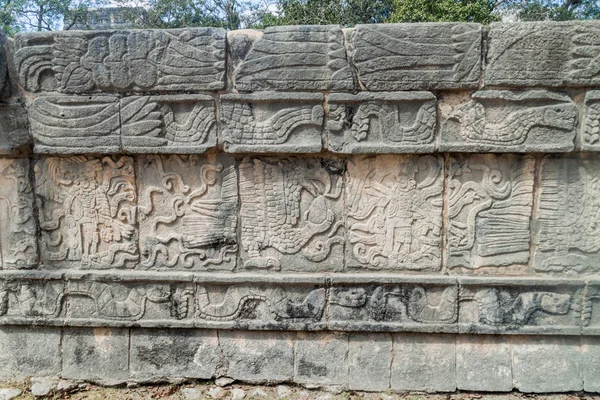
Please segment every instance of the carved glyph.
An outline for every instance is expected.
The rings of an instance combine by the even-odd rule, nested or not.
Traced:
[[[469,156],[452,156],[449,163],[447,180],[448,212],[447,231],[446,235],[448,256],[446,263],[449,268],[459,267],[476,268],[487,266],[505,266],[528,263],[530,247],[530,223],[533,201],[534,171],[535,159],[531,156],[478,154]]]
[[[567,95],[544,91],[513,92],[507,91],[480,91],[473,94],[471,101],[456,108],[443,123],[441,133],[440,151],[468,151],[517,152],[572,151],[577,128],[578,110],[573,101]]]
[[[235,267],[238,247],[236,241],[237,215],[237,178],[232,159],[224,156],[181,156],[175,155],[167,156],[149,155],[138,158],[139,203],[141,266],[145,268],[155,268],[210,270],[231,270]]]
[[[434,156],[384,155],[372,157],[355,158],[349,162],[346,180],[346,212],[348,235],[346,263],[349,268],[363,268],[385,270],[439,270],[441,266],[442,204],[442,159]]]
[[[584,104],[584,113],[582,139],[582,150],[595,151],[600,150],[600,91],[592,90],[586,93]]]
[[[329,94],[328,99],[328,113],[326,121],[327,143],[328,148],[334,152],[347,153],[432,152],[435,148],[434,138],[436,125],[436,98],[431,92],[381,93],[370,93],[362,92],[357,95],[343,94]]]
[[[242,262],[242,267],[248,269],[275,269],[305,271],[329,271],[342,269],[344,236],[342,214],[343,189],[342,182],[344,167],[342,161],[317,158],[249,158],[244,159],[239,167],[240,175]]]
[[[134,268],[138,261],[136,215],[136,194],[133,161],[130,157],[102,157],[73,156],[71,157],[50,157],[38,161],[35,167],[37,202],[38,206],[41,232],[41,263],[46,266],[67,266],[75,268]]]

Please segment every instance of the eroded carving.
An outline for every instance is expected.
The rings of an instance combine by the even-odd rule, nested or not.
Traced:
[[[431,156],[388,155],[365,158],[356,158],[349,162],[346,182],[346,205],[348,240],[346,263],[350,267],[391,270],[439,270],[441,266],[442,194],[443,181],[442,172],[442,159]]]
[[[42,263],[48,266],[70,266],[76,268],[133,268],[138,260],[136,218],[136,197],[133,161],[130,157],[113,158],[109,157],[100,158],[83,156],[73,156],[66,158],[50,157],[38,161],[35,168],[37,204],[40,211],[41,243]]]
[[[600,149],[600,91],[593,91],[587,91],[584,104],[583,137],[582,150],[587,150],[596,151]]]
[[[485,266],[505,266],[528,263],[530,247],[530,221],[532,213],[535,159],[530,156],[480,154],[469,156],[452,156],[449,163],[447,182],[448,210],[447,237],[447,266],[451,268],[456,267],[477,268]]]
[[[578,112],[577,107],[569,97],[561,94],[544,91],[512,92],[507,91],[481,91],[473,94],[470,102],[456,108],[442,126],[440,151],[511,151],[515,152],[542,151],[569,151],[573,149],[577,126]]]
[[[206,269],[232,270],[236,264],[237,247],[236,238],[237,216],[237,178],[232,159],[222,156],[162,156],[150,155],[141,157],[138,162],[140,230],[141,264],[144,268]]]
[[[5,280],[0,281],[0,316],[25,317],[39,317],[54,318],[58,317],[62,314],[63,308],[64,289],[65,285],[63,281],[55,280],[17,280],[15,281]]]
[[[27,121],[27,113],[24,107],[19,103],[5,103],[0,106],[0,155],[25,155],[30,154],[32,141],[30,137]]]
[[[342,161],[317,158],[247,158],[240,164],[241,231],[243,267],[251,269],[279,269],[304,271],[317,270],[322,271],[342,268],[344,237],[342,215],[342,178],[344,167]]]
[[[429,92],[385,93],[363,93],[357,95],[331,94],[328,97],[329,110],[326,122],[328,148],[334,152],[349,153],[432,152],[435,148],[434,138],[436,122],[436,105],[435,96]]]

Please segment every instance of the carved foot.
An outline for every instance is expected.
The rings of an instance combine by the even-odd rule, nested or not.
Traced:
[[[248,260],[244,262],[244,267],[250,269],[267,269],[280,270],[280,263],[277,259],[270,257],[255,257]]]

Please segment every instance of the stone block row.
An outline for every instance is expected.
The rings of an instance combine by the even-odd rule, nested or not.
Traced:
[[[3,327],[0,331],[0,376],[4,379],[22,379],[33,374],[112,384],[128,382],[154,382],[185,378],[206,380],[223,377],[251,383],[294,383],[311,387],[336,387],[342,389],[362,391],[407,391],[452,392],[456,390],[507,392],[516,389],[522,392],[598,392],[600,342],[595,338],[512,337],[359,333],[346,334],[273,332],[269,334],[245,331],[232,332],[209,330],[179,330],[91,328],[39,328]]]
[[[5,269],[23,268],[128,269],[152,270],[334,272],[370,271],[487,274],[551,274],[580,275],[597,274],[600,246],[597,242],[600,158],[592,153],[584,154],[538,156],[510,154],[467,154],[447,156],[419,155],[354,156],[349,158],[297,157],[246,157],[237,159],[225,154],[208,155],[79,156],[42,158],[30,164],[28,159],[0,159],[0,265]]]

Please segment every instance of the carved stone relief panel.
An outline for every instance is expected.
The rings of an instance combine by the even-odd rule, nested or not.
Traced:
[[[574,102],[566,95],[545,91],[514,92],[510,91],[480,91],[473,94],[471,101],[455,108],[442,125],[440,136],[440,151],[459,151],[476,152],[480,151],[503,152],[532,152],[571,151],[574,147],[579,112]]]
[[[343,251],[345,236],[343,225],[343,186],[342,181],[345,164],[339,160],[315,158],[259,158],[249,157],[244,159],[239,168],[240,178],[242,261],[241,268],[260,270],[266,269],[309,272],[316,271],[322,272],[343,269]]]
[[[356,95],[346,94],[329,94],[328,99],[328,113],[326,121],[327,145],[329,150],[341,153],[386,153],[433,152],[435,148],[436,106],[436,98],[431,92],[377,93],[362,92]]]
[[[586,286],[583,298],[582,313],[582,334],[596,335],[600,335],[600,282],[596,279],[592,279]]]
[[[25,159],[0,159],[0,269],[29,268],[36,266],[38,256],[37,251],[36,226],[33,207],[34,197],[29,175],[29,161]]]
[[[586,151],[596,151],[600,150],[600,91],[596,90],[590,90],[592,91],[587,91],[584,102],[584,114],[582,138],[582,150]]]
[[[322,148],[323,114],[323,95],[318,93],[262,93],[258,94],[227,94],[221,96],[224,149],[229,152],[242,152],[313,153],[320,152]]]
[[[597,58],[600,53],[597,42],[600,31],[600,24],[595,21],[559,22],[501,23],[492,24],[489,33],[489,48],[485,73],[485,81],[487,85],[506,85],[514,87],[537,86],[577,86],[594,85],[600,83]]]
[[[533,266],[535,270],[541,272],[578,274],[587,273],[597,273],[600,269],[600,202],[600,181],[598,173],[600,169],[600,159],[592,155],[546,156],[542,161],[539,199],[537,203],[535,227],[536,227]]]
[[[31,151],[31,146],[32,142],[29,133],[27,121],[27,113],[24,107],[18,103],[5,103],[0,106],[0,155],[28,155]]]
[[[448,165],[447,188],[448,216],[446,237],[447,243],[447,268],[463,267],[471,269],[489,266],[497,266],[528,265],[530,248],[530,221],[532,212],[535,160],[532,156],[505,154],[501,155],[485,154],[467,155],[452,155]]]
[[[482,27],[478,24],[448,23],[444,24],[415,23],[411,24],[380,24],[358,25],[353,33],[352,44],[352,60],[357,69],[360,82],[368,90],[376,91],[432,89],[476,88],[480,78],[481,58]]]
[[[163,91],[218,90],[224,88],[225,72],[225,30],[220,28],[191,28],[168,30],[135,30],[40,33],[26,33],[17,35],[15,39],[15,61],[20,82],[25,89],[33,92],[44,91],[58,91],[66,93],[76,93],[159,90]]]
[[[133,159],[129,157],[105,157],[73,156],[71,157],[51,157],[39,160],[35,167],[36,190],[41,232],[41,261],[44,266],[80,268],[134,268],[139,258],[137,247],[138,234],[136,224],[136,194]]]
[[[233,31],[228,33],[228,39],[234,89],[242,91],[277,90],[352,90],[354,86],[351,69],[347,61],[342,29],[339,25],[317,26],[293,26],[269,27],[262,31]]]
[[[63,303],[65,284],[63,280],[29,280],[25,279],[11,280],[0,280],[0,317],[25,318],[56,318],[64,316]]]
[[[30,129],[34,142],[36,152],[40,153],[63,154],[121,152],[119,108],[118,98],[111,96],[42,96],[31,101],[28,110]]]
[[[141,261],[141,268],[164,269],[217,270],[231,270],[236,266],[237,248],[237,178],[233,159],[223,155],[213,155],[206,156],[192,155],[188,156],[180,155],[161,156],[155,155],[140,156],[137,161],[137,173],[139,197],[139,214]]]
[[[217,141],[217,124],[214,101],[212,97],[205,95],[164,95],[160,96],[128,97],[121,100],[120,107],[121,127],[123,147],[125,151],[137,153],[202,153],[211,148],[216,147]]]
[[[370,157],[356,157],[349,162],[346,178],[346,212],[348,235],[346,262],[348,268],[387,270],[437,270],[441,269],[443,162],[441,158],[432,156],[396,155],[382,155]]]

